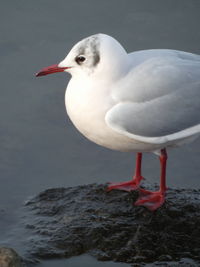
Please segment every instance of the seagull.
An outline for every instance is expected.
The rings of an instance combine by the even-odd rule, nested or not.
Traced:
[[[57,64],[44,68],[35,75],[42,76],[58,72],[68,72],[71,76],[65,95],[65,102],[67,113],[74,125],[85,137],[99,145],[114,150],[127,152],[131,151],[136,152],[136,166],[133,178],[129,182],[109,183],[107,191],[115,189],[127,191],[139,190],[139,197],[135,203],[136,206],[144,206],[153,212],[161,207],[165,201],[167,188],[166,183],[167,148],[176,147],[191,142],[200,136],[200,55],[182,51],[166,49],[158,49],[144,50],[127,53],[120,43],[111,36],[99,33],[86,38],[75,44],[64,60]],[[145,151],[157,154],[160,161],[160,186],[158,191],[147,190],[140,186],[143,179],[141,167],[142,163],[142,155]]]

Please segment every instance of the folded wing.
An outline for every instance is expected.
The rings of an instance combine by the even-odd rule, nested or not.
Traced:
[[[183,54],[174,56],[164,57],[154,57],[143,62],[131,70],[124,79],[120,81],[118,85],[113,91],[113,97],[117,103],[112,109],[107,112],[105,119],[107,124],[114,130],[137,140],[150,143],[159,144],[188,137],[200,133],[200,63],[199,56],[197,56],[183,52]]]

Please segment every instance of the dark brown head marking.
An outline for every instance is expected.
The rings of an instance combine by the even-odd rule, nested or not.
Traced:
[[[88,67],[93,68],[100,62],[100,55],[99,46],[100,48],[99,37],[96,35],[90,37],[85,39],[81,44],[81,45],[78,49],[77,54],[78,54],[76,58],[75,61],[78,57],[79,56],[86,56],[84,57],[88,58]]]
[[[99,63],[100,59],[99,53],[95,53],[94,55],[94,59],[93,64],[95,66]]]

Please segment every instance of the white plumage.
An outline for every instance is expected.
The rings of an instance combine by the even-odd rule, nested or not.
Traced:
[[[173,50],[162,50],[160,49],[139,51],[127,54],[118,42],[111,37],[103,34],[98,34],[100,61],[96,66],[88,68],[84,66],[73,67],[74,56],[81,47],[87,45],[90,52],[90,43],[88,38],[75,45],[69,54],[59,65],[60,67],[72,66],[72,68],[65,70],[72,74],[72,78],[67,88],[65,100],[67,111],[72,121],[82,134],[83,134],[92,141],[109,148],[125,151],[153,151],[168,146],[178,145],[188,141],[198,136],[200,129],[199,119],[200,103],[200,56],[189,53]]]

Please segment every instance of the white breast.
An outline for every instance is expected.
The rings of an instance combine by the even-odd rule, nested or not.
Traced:
[[[69,83],[66,91],[65,98],[66,109],[69,116],[71,120],[77,129],[86,137],[90,140],[98,144],[111,149],[122,151],[151,151],[160,148],[155,145],[152,148],[152,144],[147,144],[136,141],[120,134],[111,129],[105,122],[105,115],[108,110],[115,104],[114,100],[109,96],[110,92],[109,85],[104,84],[98,85],[91,82],[85,81],[79,81],[72,78]]]

